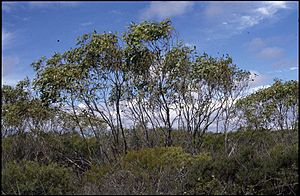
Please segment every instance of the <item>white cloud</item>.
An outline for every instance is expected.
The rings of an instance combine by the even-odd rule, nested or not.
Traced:
[[[250,42],[245,44],[245,45],[250,52],[252,52],[259,57],[265,59],[277,59],[283,55],[284,51],[282,48],[275,46],[269,46],[267,45],[271,42],[270,41],[266,41],[263,39],[259,37],[252,39]]]
[[[186,1],[168,1],[170,2],[164,1],[157,1],[159,2],[154,1],[152,2],[150,2],[150,6],[147,9],[142,11],[141,17],[144,19],[164,19],[164,18],[176,16],[181,15],[185,13],[193,6],[194,2]]]
[[[255,25],[259,24],[260,20],[258,18],[248,15],[244,16],[241,16],[237,21],[238,25],[237,26],[237,30],[243,30],[247,28],[249,28]]]
[[[265,21],[270,20],[274,21],[273,19],[277,18],[279,10],[291,9],[290,3],[284,2],[274,3],[276,2],[245,2],[241,3],[231,2],[211,2],[207,4],[202,13],[202,16],[208,25],[207,29],[202,28],[203,33],[204,32],[213,39],[221,39],[228,38],[237,34],[239,34],[246,30],[258,25]]]
[[[251,70],[250,73],[250,79],[249,86],[251,87],[255,87],[263,85],[267,80],[267,76],[266,76],[262,74],[257,71],[253,70]]]
[[[295,71],[299,69],[298,67],[290,67],[286,69],[273,70],[266,73],[268,73],[272,74],[273,73],[281,73],[286,72]]]
[[[254,10],[262,16],[260,17],[271,17],[276,14],[277,11],[278,13],[278,10],[283,9],[284,9],[288,8],[286,2],[282,1],[273,1],[271,2],[264,2],[262,5],[262,7],[258,7],[258,8]]]
[[[277,69],[279,68],[283,69],[281,68],[293,67],[297,67],[299,65],[298,60],[294,59],[295,60],[290,59],[290,60],[283,59],[278,61],[277,61],[272,64],[273,67]]]
[[[282,1],[268,1],[264,3],[268,5],[269,5],[273,8],[278,8],[276,9],[281,8],[287,8],[287,4],[286,3],[288,2]]]
[[[197,45],[190,43],[188,43],[183,44],[187,47],[192,48]]]
[[[278,47],[268,47],[264,48],[264,49],[260,51],[259,56],[263,58],[270,59],[281,57],[283,54],[283,49],[282,49]]]
[[[298,67],[290,67],[289,70],[291,71],[298,70]]]
[[[275,15],[279,10],[288,8],[286,2],[282,1],[283,2],[263,2],[260,4],[258,4],[257,8],[251,9],[250,8],[249,15],[250,16],[242,16],[241,19],[241,26],[245,28],[247,28],[251,27],[260,23],[266,19],[274,17]]]
[[[251,79],[249,83],[249,87],[250,87],[246,93],[246,94],[250,94],[256,91],[261,89],[270,87],[272,85],[268,84],[267,85],[269,77],[266,76],[262,74],[257,71],[253,70],[251,70],[250,73],[251,73],[250,78]]]
[[[87,108],[83,103],[79,103],[81,104],[78,104],[78,106],[80,109],[84,109]]]
[[[269,10],[264,7],[259,7],[261,8],[257,8],[256,11],[264,15],[270,15],[270,14]]]
[[[254,87],[253,87],[248,90],[249,95],[250,94],[262,89],[264,89],[272,86],[270,85],[262,85]]]

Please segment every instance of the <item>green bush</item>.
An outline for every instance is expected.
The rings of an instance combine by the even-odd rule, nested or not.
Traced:
[[[12,147],[13,139],[15,138],[11,137],[5,137],[7,138],[2,138],[2,166],[9,161],[11,161],[15,158],[13,158],[11,153],[12,151],[13,145]]]
[[[8,194],[36,195],[47,194],[65,194],[72,193],[73,189],[74,189],[73,182],[74,177],[70,169],[62,167],[54,163],[47,165],[40,165],[39,163],[31,161],[22,161],[18,163],[14,162],[7,163],[6,167],[2,171],[2,189],[3,193]]]
[[[21,134],[15,135],[4,138],[2,138],[3,144],[2,142],[2,147],[3,153],[2,157],[5,161],[6,162],[14,161],[29,160],[33,161],[37,159],[38,154],[41,154],[43,150],[46,151],[42,146],[42,142],[39,137],[34,136],[34,134],[28,133],[23,133]]]
[[[123,157],[122,162],[123,167],[127,169],[132,169],[134,170],[140,168],[144,170],[151,171],[158,169],[169,167],[174,168],[180,168],[191,163],[192,161],[204,159],[211,157],[207,154],[201,154],[197,156],[194,156],[190,154],[185,152],[181,147],[167,147],[169,148],[162,147],[157,148],[150,148],[144,149],[137,151],[132,151],[128,152],[128,154]]]
[[[205,150],[210,152],[211,154],[222,153],[223,153],[224,149],[224,142],[225,136],[224,134],[208,133],[203,136],[203,143],[202,148],[201,150],[205,149]]]
[[[84,173],[83,177],[81,182],[82,188],[79,192],[79,194],[99,194],[103,193],[103,185],[105,182],[105,176],[110,174],[114,169],[111,165],[93,165],[89,170]]]
[[[279,144],[275,146],[270,150],[270,155],[273,160],[273,162],[272,164],[277,166],[279,168],[287,168],[292,166],[292,164],[296,164],[298,168],[298,145],[296,144],[287,146],[282,144]]]
[[[5,194],[109,194],[230,194],[292,194],[298,190],[298,139],[294,137],[298,133],[294,131],[275,132],[261,131],[241,131],[229,133],[229,147],[235,144],[235,149],[228,157],[228,153],[224,153],[224,134],[205,134],[200,154],[189,154],[185,144],[176,143],[177,147],[165,147],[143,148],[146,144],[141,145],[141,149],[133,151],[129,150],[127,154],[118,156],[106,162],[96,161],[100,157],[97,153],[99,146],[97,139],[92,137],[87,139],[91,152],[91,160],[87,154],[89,151],[85,141],[79,134],[65,134],[61,135],[49,133],[35,137],[29,134],[18,135],[2,138],[2,189]],[[85,164],[84,159],[90,161],[85,170],[78,170],[76,164],[83,168]],[[174,132],[177,138],[185,136]],[[41,161],[46,157],[48,161]],[[77,173],[76,177],[72,171]]]
[[[159,148],[145,149],[138,151],[131,151],[125,156],[123,158],[121,163],[123,168],[131,172],[135,176],[139,179],[140,177],[145,184],[146,182],[145,189],[147,190],[146,194],[183,194],[185,189],[186,178],[191,166],[197,163],[201,163],[205,164],[206,162],[211,161],[210,155],[205,153],[201,154],[195,156],[185,152],[181,147],[173,147],[163,148]]]

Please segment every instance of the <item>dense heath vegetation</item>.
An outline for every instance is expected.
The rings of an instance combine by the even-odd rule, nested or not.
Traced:
[[[2,111],[1,115],[2,143],[2,194],[154,194],[268,194],[295,195],[298,191],[298,81],[283,81],[276,78],[270,87],[249,94],[249,85],[254,78],[251,73],[236,66],[230,56],[212,57],[205,53],[200,54],[195,47],[188,47],[176,35],[169,19],[158,23],[145,21],[139,24],[132,23],[122,35],[115,33],[107,33],[99,34],[95,31],[78,38],[76,47],[62,53],[56,53],[48,58],[44,57],[31,64],[37,74],[31,82],[27,77],[15,86],[2,85]]]

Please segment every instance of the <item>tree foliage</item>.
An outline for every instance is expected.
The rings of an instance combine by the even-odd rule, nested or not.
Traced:
[[[237,107],[243,117],[246,126],[251,129],[281,129],[279,130],[288,129],[297,129],[298,119],[298,103],[298,92],[299,86],[297,81],[288,81],[284,82],[279,80],[275,80],[272,86],[265,89],[260,90],[238,101]]]

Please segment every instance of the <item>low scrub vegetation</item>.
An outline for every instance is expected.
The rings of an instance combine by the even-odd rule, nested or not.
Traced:
[[[207,133],[205,141],[198,154],[190,154],[188,148],[179,145],[172,147],[160,147],[148,148],[147,146],[139,147],[131,145],[128,153],[117,157],[113,160],[103,161],[102,155],[96,151],[102,146],[93,142],[93,138],[89,138],[88,142],[93,152],[91,157],[87,157],[86,147],[82,146],[75,146],[81,143],[85,143],[84,139],[77,135],[65,134],[67,135],[47,134],[40,136],[43,143],[36,143],[33,139],[29,140],[30,134],[10,136],[2,140],[2,193],[7,194],[295,194],[298,190],[298,130],[280,131],[254,131],[249,130],[230,133],[228,137],[232,143],[231,154],[224,153],[224,145],[220,144],[225,134]],[[15,147],[16,143],[23,144],[28,142],[16,151]],[[47,148],[47,151],[41,152],[42,147]],[[25,156],[30,151],[31,156]]]

